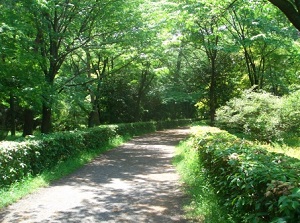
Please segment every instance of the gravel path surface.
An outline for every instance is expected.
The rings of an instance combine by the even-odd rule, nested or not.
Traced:
[[[162,131],[140,137],[137,137],[123,145],[100,156],[92,162],[74,173],[56,182],[49,187],[40,189],[39,191],[0,211],[0,222],[4,223],[11,222],[45,223],[62,222],[81,222],[85,223],[90,222],[128,222],[132,223],[153,222],[159,223],[178,222],[188,222],[183,217],[182,205],[186,197],[180,190],[179,177],[171,163],[172,158],[174,155],[174,147],[179,141],[188,136],[190,130],[186,128],[182,128],[172,130]]]

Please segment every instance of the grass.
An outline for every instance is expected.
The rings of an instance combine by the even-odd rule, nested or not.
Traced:
[[[193,148],[191,139],[181,142],[177,149],[176,155],[173,160],[173,164],[175,164],[180,175],[182,181],[185,186],[185,190],[190,199],[189,203],[185,205],[184,209],[186,213],[186,217],[195,221],[203,223],[233,223],[235,222],[222,206],[216,195],[216,193],[205,178],[201,165],[199,162],[197,151]]]
[[[0,208],[5,207],[15,202],[25,196],[38,190],[39,188],[48,186],[52,182],[61,178],[73,172],[77,169],[81,167],[85,164],[92,161],[96,157],[100,154],[117,146],[122,144],[130,139],[130,137],[117,137],[105,146],[100,148],[96,151],[86,151],[76,157],[72,157],[64,162],[60,163],[52,169],[44,172],[37,176],[33,177],[29,176],[21,181],[16,183],[12,185],[8,188],[0,190]]]
[[[283,153],[287,156],[293,157],[299,159],[300,159],[300,137],[296,135],[291,135],[293,136],[286,136],[283,142],[284,143],[271,143],[271,144],[266,146],[266,149],[271,152],[282,153]]]
[[[14,136],[13,137],[9,131],[6,138],[5,139],[5,140],[10,141],[18,140],[19,139],[23,137],[22,135],[23,133],[19,131],[16,131]]]
[[[267,151],[272,152],[284,154],[287,156],[289,156],[295,158],[300,159],[300,137],[298,136],[292,135],[294,136],[286,136],[283,141],[284,142],[275,142],[267,143],[256,141],[256,143],[257,143],[266,149]],[[250,141],[255,141],[246,135],[242,133],[230,132],[232,134],[236,135],[237,137],[246,139]]]
[[[273,143],[271,144],[263,145],[265,149],[269,151],[270,152],[281,153],[286,155],[287,156],[295,158],[300,159],[300,147],[298,146],[290,146],[286,144],[283,144]]]
[[[172,163],[176,165],[185,189],[191,200],[185,205],[186,217],[201,223],[234,223],[236,222],[231,216],[230,212],[223,207],[222,202],[218,197],[216,192],[209,183],[205,175],[204,169],[199,161],[197,150],[193,146],[192,138],[182,142],[177,149],[177,153]],[[264,147],[268,152],[282,153],[288,156],[300,159],[300,137],[294,137],[296,136],[287,138],[283,143],[266,143],[254,141]],[[243,135],[239,134],[238,137],[245,138]],[[202,126],[203,126],[203,123],[197,123]]]

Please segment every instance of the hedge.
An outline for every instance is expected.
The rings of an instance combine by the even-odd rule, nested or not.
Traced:
[[[17,181],[21,180],[28,175],[36,175],[44,171],[52,168],[60,162],[64,161],[70,157],[78,155],[83,151],[90,150],[97,150],[105,146],[112,139],[118,136],[133,136],[139,134],[147,133],[166,128],[172,128],[189,124],[193,121],[187,118],[186,120],[178,120],[159,122],[146,122],[111,125],[105,125],[80,131],[59,132],[47,135],[30,138],[28,138],[22,142],[3,142],[0,146],[0,188],[8,186]]]
[[[208,179],[225,205],[235,216],[238,222],[264,222],[289,223],[300,222],[300,163],[299,159],[286,156],[283,154],[269,152],[257,144],[237,138],[237,137],[219,129],[210,127],[198,127],[200,128],[194,136],[193,140],[195,148],[197,148],[199,156],[199,162],[201,162]]]

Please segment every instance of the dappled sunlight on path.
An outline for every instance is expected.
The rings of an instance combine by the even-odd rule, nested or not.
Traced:
[[[187,222],[182,216],[182,205],[185,198],[184,194],[180,191],[179,178],[174,168],[171,163],[174,151],[174,147],[179,141],[188,136],[190,129],[184,128],[179,129],[163,131],[135,138],[129,142],[100,156],[92,162],[69,176],[55,183],[49,187],[43,189],[0,212],[0,218],[1,222],[41,222],[45,223],[60,222],[135,222],[139,223],[144,222]]]

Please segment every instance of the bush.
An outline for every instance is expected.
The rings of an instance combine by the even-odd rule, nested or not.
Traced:
[[[299,134],[300,112],[300,91],[297,91],[285,97],[284,98],[282,108],[280,114],[282,122],[282,125],[285,130],[285,132],[290,133]]]
[[[14,182],[19,180],[28,175],[35,175],[45,170],[55,166],[58,163],[65,160],[70,157],[80,153],[82,149],[86,149],[84,146],[84,141],[81,132],[60,132],[53,134],[44,136],[40,138],[33,139],[29,139],[23,142],[10,144],[10,146],[3,146],[0,150],[0,187],[7,186]]]
[[[256,92],[249,90],[243,93],[240,98],[234,98],[229,101],[226,105],[218,109],[216,113],[216,125],[219,127],[235,131],[242,132],[248,135],[253,138],[266,141],[273,140],[280,140],[282,136],[282,131],[283,129],[280,116],[280,110],[282,107],[282,102],[281,98],[272,95],[272,94],[261,91],[262,92]]]
[[[271,153],[257,145],[248,141],[242,140],[224,131],[214,128],[204,128],[202,127],[194,137],[194,146],[199,150],[199,158],[211,183],[218,192],[218,194],[224,201],[224,205],[233,212],[238,222],[284,222],[291,223],[300,221],[300,183],[299,179],[300,171],[300,160],[276,153]]]
[[[216,113],[216,126],[223,128],[229,131],[242,132],[254,139],[266,141],[281,141],[286,136],[298,135],[300,131],[300,107],[298,106],[300,103],[300,91],[293,92],[291,94],[281,98],[272,95],[272,94],[261,91],[262,92],[255,92],[248,90],[242,94],[240,98],[233,98],[224,106],[218,109]]]

